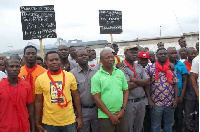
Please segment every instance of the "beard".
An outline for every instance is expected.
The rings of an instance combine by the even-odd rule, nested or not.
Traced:
[[[60,59],[64,61],[68,59],[68,56],[60,56]]]

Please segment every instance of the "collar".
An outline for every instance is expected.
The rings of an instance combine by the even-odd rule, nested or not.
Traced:
[[[133,64],[134,62],[135,68],[136,66],[136,65],[143,68],[143,66],[139,64],[134,61]],[[129,67],[127,65],[124,61],[123,59],[122,63],[123,63],[125,67]]]
[[[99,71],[104,73],[109,74],[109,73],[105,71],[102,67],[102,65],[99,70]],[[114,66],[113,65],[113,69],[112,73],[118,69]]]
[[[8,78],[3,78],[2,81],[3,83],[3,80],[6,85],[11,85],[8,80]],[[21,84],[21,78],[18,77],[18,83],[15,87]]]
[[[78,63],[77,70],[80,74],[81,71],[83,71],[79,64]],[[88,71],[92,70],[92,69],[89,65],[88,67]]]

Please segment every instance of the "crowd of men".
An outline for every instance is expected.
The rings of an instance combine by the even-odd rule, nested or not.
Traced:
[[[0,132],[77,132],[160,132],[162,128],[166,132],[180,132],[184,131],[189,132],[198,131],[199,111],[199,42],[196,43],[196,47],[188,47],[184,38],[179,39],[180,50],[173,47],[164,48],[164,43],[160,42],[157,44],[158,48],[156,52],[149,51],[148,47],[128,46],[124,48],[125,59],[118,56],[119,47],[115,43],[104,48],[100,53],[100,60],[96,60],[96,51],[88,47],[77,49],[73,46],[59,45],[56,51],[50,51],[45,54],[44,61],[41,57],[37,56],[37,48],[31,45],[24,47],[24,54],[22,58],[17,54],[13,54],[8,58],[0,55]]]

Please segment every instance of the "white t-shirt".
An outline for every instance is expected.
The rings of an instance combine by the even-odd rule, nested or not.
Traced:
[[[98,64],[96,59],[91,60],[93,61],[88,61],[88,65],[91,67],[94,67]]]
[[[0,71],[0,80],[1,82],[2,78],[7,78],[7,76],[4,72]]]
[[[192,64],[192,66],[190,72],[191,74],[191,72],[194,73],[198,74],[197,84],[199,87],[199,56],[197,56],[193,59]]]

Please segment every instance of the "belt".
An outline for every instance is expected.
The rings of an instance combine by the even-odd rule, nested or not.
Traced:
[[[95,104],[88,106],[82,105],[82,108],[92,108],[96,106],[96,104]]]
[[[145,97],[146,99],[146,96],[142,96],[144,97],[134,99],[130,99],[127,101],[134,102],[138,102],[144,99]]]

